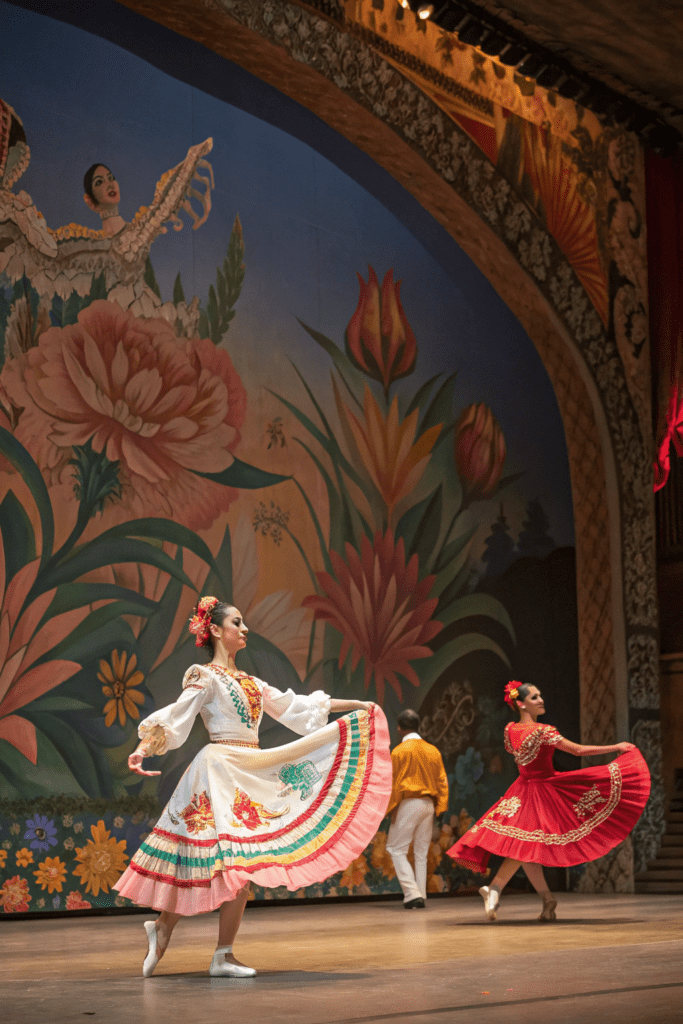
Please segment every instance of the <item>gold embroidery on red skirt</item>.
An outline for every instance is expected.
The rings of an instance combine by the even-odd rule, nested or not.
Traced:
[[[591,789],[587,790],[573,807],[577,817],[583,819],[593,814],[597,805],[605,802],[605,798],[601,794],[597,785],[598,784],[594,784]]]
[[[494,815],[500,815],[506,817],[512,817],[518,812],[521,807],[521,801],[519,797],[513,795],[513,797],[502,799],[498,805],[488,813],[487,817]]]
[[[470,831],[475,831],[482,827],[500,835],[523,841],[538,843],[550,846],[560,846],[578,842],[606,820],[612,813],[621,799],[622,787],[622,777],[620,768],[615,761],[608,765],[610,780],[610,791],[603,807],[598,810],[596,814],[577,828],[565,833],[558,833],[546,832],[542,830],[528,831],[512,825],[506,825],[493,819],[486,818],[477,823]]]

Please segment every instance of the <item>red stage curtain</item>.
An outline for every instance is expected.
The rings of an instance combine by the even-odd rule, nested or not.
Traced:
[[[660,490],[667,481],[670,465],[670,448],[672,443],[677,456],[683,455],[683,289],[683,157],[665,158],[646,154],[646,187],[651,347],[655,414],[655,434],[654,491]]]

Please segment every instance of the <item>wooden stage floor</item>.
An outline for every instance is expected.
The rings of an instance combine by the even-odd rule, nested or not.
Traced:
[[[535,897],[514,895],[502,901],[498,922],[486,922],[480,897],[431,899],[425,911],[405,911],[400,902],[250,907],[234,950],[239,958],[260,971],[254,979],[210,979],[207,970],[216,941],[217,917],[211,914],[181,921],[154,977],[144,980],[139,973],[146,946],[141,916],[31,920],[3,919],[0,928],[3,981],[0,1010],[2,1024],[72,1024],[91,1019],[97,1024],[213,1024],[226,1021],[242,1024],[393,1024],[509,1024],[532,1020],[548,1024],[681,1024],[683,1020],[683,896],[559,895],[558,921],[548,925],[535,920],[540,908]]]

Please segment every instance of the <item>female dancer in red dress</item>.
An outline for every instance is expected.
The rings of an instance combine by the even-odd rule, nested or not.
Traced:
[[[549,890],[543,872],[543,866],[568,866],[589,861],[604,855],[626,837],[638,821],[649,795],[650,777],[645,761],[635,746],[627,742],[606,746],[588,746],[573,743],[563,738],[553,726],[537,724],[537,717],[545,713],[543,698],[537,687],[512,681],[505,688],[505,702],[520,712],[520,721],[506,725],[504,739],[506,750],[515,757],[520,775],[500,800],[447,851],[456,862],[480,874],[485,873],[490,854],[502,855],[504,859],[491,885],[479,888],[489,920],[495,920],[501,892],[521,864],[530,882],[543,899],[542,921],[555,920],[556,901]],[[555,747],[579,757],[617,753],[621,755],[609,764],[561,773],[553,770],[552,754]]]

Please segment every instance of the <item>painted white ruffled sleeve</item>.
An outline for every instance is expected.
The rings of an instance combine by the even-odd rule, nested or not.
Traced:
[[[138,735],[145,744],[148,754],[163,754],[182,745],[188,737],[196,717],[203,706],[211,697],[212,675],[199,665],[193,665],[186,672],[183,681],[183,692],[174,703],[154,712],[138,725]]]
[[[330,696],[319,690],[307,695],[300,695],[289,689],[284,693],[265,683],[263,693],[264,710],[267,714],[279,721],[288,728],[301,735],[307,735],[326,725],[330,711]]]

